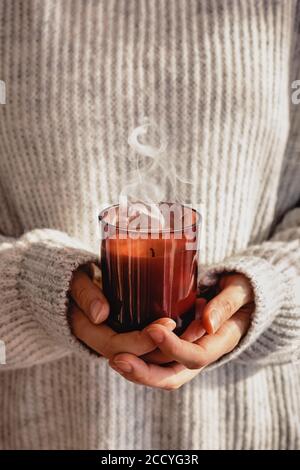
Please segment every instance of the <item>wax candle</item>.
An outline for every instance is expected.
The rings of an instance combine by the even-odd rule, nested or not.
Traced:
[[[197,255],[199,215],[195,210],[184,208],[190,211],[192,224],[175,229],[174,220],[168,229],[160,229],[154,233],[137,230],[133,231],[118,227],[116,223],[111,224],[108,215],[99,215],[103,235],[101,245],[101,263],[103,291],[110,304],[110,314],[108,322],[117,331],[128,331],[142,328],[156,319],[163,317],[170,317],[176,321],[178,333],[184,330],[195,314],[195,304],[197,289]]]

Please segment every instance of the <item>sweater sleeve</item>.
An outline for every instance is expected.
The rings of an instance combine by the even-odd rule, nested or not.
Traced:
[[[250,326],[247,333],[236,348],[210,368],[216,367],[233,359],[245,364],[252,362],[263,364],[279,363],[300,360],[300,207],[296,202],[300,199],[299,186],[300,167],[299,163],[300,141],[300,106],[290,101],[290,128],[289,137],[286,148],[286,165],[281,169],[284,177],[287,166],[293,167],[293,172],[289,171],[290,176],[284,179],[280,189],[283,196],[278,203],[277,213],[283,213],[286,200],[294,200],[296,206],[287,211],[280,224],[276,226],[270,239],[258,245],[248,247],[243,253],[229,258],[208,270],[205,277],[208,281],[215,282],[213,278],[225,272],[239,272],[245,275],[252,285],[255,297],[255,308]],[[295,13],[295,25],[291,50],[291,66],[290,73],[291,83],[300,76],[300,1],[298,1]]]
[[[255,299],[255,308],[248,332],[236,348],[217,363],[219,365],[232,359],[245,363],[254,362],[263,364],[295,361],[300,359],[300,208],[296,208],[287,213],[283,221],[278,227],[271,239],[259,245],[250,246],[245,252],[237,256],[230,257],[223,262],[210,268],[205,274],[203,281],[208,284],[210,279],[212,284],[218,275],[228,272],[238,272],[244,274],[249,280],[253,288]]]
[[[91,354],[72,334],[67,316],[68,292],[73,272],[78,266],[97,260],[97,256],[83,247],[80,242],[59,231],[47,229],[39,229],[26,233],[19,239],[8,238],[0,236],[0,333],[2,356],[5,347],[6,365],[0,365],[0,370],[29,366],[42,363],[59,358],[73,351],[77,351],[83,354]]]

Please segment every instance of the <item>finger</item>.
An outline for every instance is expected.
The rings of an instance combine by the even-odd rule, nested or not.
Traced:
[[[96,286],[85,272],[79,270],[74,273],[71,285],[70,293],[77,305],[87,316],[93,323],[98,324],[106,320],[109,314],[109,305],[101,290]]]
[[[201,370],[189,370],[179,364],[173,364],[168,367],[163,367],[153,364],[147,364],[142,359],[130,354],[120,354],[116,356],[109,362],[110,366],[128,380],[143,385],[168,390],[173,390],[177,389],[182,385],[196,376]]]
[[[151,325],[161,325],[167,328],[171,331],[173,331],[176,327],[176,323],[172,318],[168,317],[163,317],[156,320],[149,325],[146,327],[148,327]]]
[[[179,338],[184,339],[189,342],[193,342],[201,337],[206,334],[206,330],[204,329],[200,320],[194,320],[189,326],[185,332]],[[174,359],[170,357],[164,353],[159,349],[155,349],[155,350],[143,356],[142,357],[144,361],[156,364],[165,364],[173,361]]]
[[[180,337],[185,340],[191,342],[193,342],[202,337],[206,332],[205,328],[203,326],[202,319],[205,306],[207,302],[204,298],[200,298],[196,300],[196,306],[195,321],[194,319]]]
[[[166,356],[190,369],[196,369],[207,365],[215,361],[225,354],[231,351],[238,343],[247,330],[250,320],[250,315],[242,311],[237,313],[223,324],[216,334],[212,335],[205,335],[194,343],[188,342],[177,337],[176,335],[160,325],[151,326],[147,330],[153,341]]]
[[[207,304],[203,313],[203,324],[206,330],[210,334],[215,333],[226,320],[227,320],[243,306],[253,300],[253,293],[251,285],[248,279],[243,275],[227,275],[222,279],[221,284],[223,287],[222,291]]]
[[[196,302],[196,309],[195,320],[193,320],[184,332],[180,337],[180,338],[190,342],[193,342],[202,337],[206,332],[202,324],[202,320],[201,319],[204,308],[206,304],[206,300],[202,298],[198,298]],[[149,353],[141,357],[144,361],[156,364],[164,364],[168,363],[172,361],[172,359],[161,352],[160,349],[156,349],[156,350]]]
[[[96,352],[108,358],[120,352],[128,352],[140,356],[156,348],[153,342],[149,336],[144,330],[118,334],[108,326],[106,324],[96,325],[92,324],[84,313],[75,305],[73,305],[71,313],[71,320],[72,330],[75,336]],[[170,319],[165,318],[163,319],[157,320],[156,325],[163,326],[168,332],[168,328],[174,328],[174,321]]]

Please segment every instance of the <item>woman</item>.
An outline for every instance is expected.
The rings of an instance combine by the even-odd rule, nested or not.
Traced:
[[[1,31],[1,80],[6,81],[7,101],[0,108],[1,211],[0,216],[1,247],[0,264],[1,279],[0,338],[6,344],[7,364],[0,366],[1,405],[0,446],[4,449],[44,448],[83,449],[262,449],[297,448],[300,443],[299,363],[300,317],[297,284],[300,278],[299,139],[300,107],[291,103],[291,83],[299,77],[299,3],[295,0],[230,1],[134,0],[97,1],[89,0],[3,0],[0,5]],[[181,340],[172,333],[173,323],[162,320],[142,332],[116,336],[104,323],[110,306],[82,267],[97,259],[98,240],[96,218],[101,203],[116,201],[121,186],[125,184],[131,167],[119,151],[131,130],[145,114],[167,128],[173,142],[172,157],[178,174],[192,180],[193,185],[185,185],[181,194],[183,200],[201,202],[203,210],[202,262],[210,279],[216,275],[220,292],[206,306],[202,317],[207,336],[196,322]],[[169,368],[158,365],[167,357],[174,362]]]

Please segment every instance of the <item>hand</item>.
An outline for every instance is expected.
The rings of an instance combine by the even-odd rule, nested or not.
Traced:
[[[204,306],[202,318],[194,321],[181,338],[177,336],[163,325],[150,325],[145,330],[159,349],[160,353],[154,352],[147,355],[142,359],[135,354],[118,354],[109,360],[111,367],[129,380],[139,384],[169,390],[175,390],[193,378],[206,366],[216,361],[221,357],[233,350],[247,330],[250,323],[250,315],[254,309],[253,300],[253,291],[249,281],[244,275],[237,274],[223,275],[220,281],[221,292]],[[191,341],[192,336],[199,334],[199,338]],[[203,327],[208,334],[200,334]],[[164,365],[167,361],[170,365]]]
[[[139,356],[156,349],[156,345],[145,330],[119,334],[103,323],[107,318],[109,314],[109,305],[100,288],[94,283],[83,269],[78,269],[73,276],[70,288],[71,301],[70,308],[70,314],[72,330],[75,336],[96,352],[108,358],[110,358],[119,353],[130,353]],[[175,323],[171,320],[167,318],[163,318],[151,324],[163,326],[166,330],[175,328]]]

